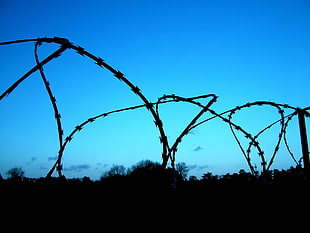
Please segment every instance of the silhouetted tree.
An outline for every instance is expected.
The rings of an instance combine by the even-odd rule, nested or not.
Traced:
[[[140,175],[144,174],[144,175],[157,172],[157,171],[162,170],[162,167],[160,163],[151,161],[152,160],[142,160],[128,169],[128,174],[133,175]]]
[[[126,174],[126,168],[122,165],[115,165],[115,164],[110,168],[111,169],[107,171],[102,174],[101,178],[105,178],[114,176],[118,175],[116,176],[125,176]]]
[[[218,183],[218,175],[214,175],[210,172],[203,174],[202,177],[201,182],[207,184],[214,184]]]
[[[149,160],[142,160],[136,164],[131,167],[128,171],[128,175],[133,183],[136,187],[144,188],[159,189],[171,187],[173,183],[174,173],[175,172],[171,169],[164,169],[160,163],[151,161]]]
[[[21,181],[23,178],[25,173],[21,167],[15,167],[10,169],[5,173],[7,174],[9,179],[14,179],[12,180]]]
[[[199,179],[195,176],[193,175],[189,177],[189,183],[196,183],[198,180]]]
[[[179,162],[181,163],[177,163],[175,167],[175,168],[178,173],[182,178],[182,180],[186,180],[187,178],[187,174],[188,176],[189,169],[184,162]]]
[[[213,173],[210,172],[203,174],[202,177],[203,180],[211,180],[213,175],[211,174]]]
[[[84,183],[88,183],[92,182],[90,178],[91,177],[84,176],[82,179],[83,184]]]

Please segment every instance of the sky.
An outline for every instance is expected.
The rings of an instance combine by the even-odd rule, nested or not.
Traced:
[[[310,1],[293,0],[213,1],[181,0],[147,1],[138,0],[92,1],[42,1],[0,0],[0,41],[45,37],[63,37],[93,54],[124,74],[126,78],[139,87],[149,101],[154,102],[163,95],[173,94],[185,97],[214,94],[219,98],[211,107],[217,114],[254,101],[268,101],[302,108],[309,107],[310,43]],[[4,178],[11,167],[22,167],[27,177],[44,177],[55,162],[59,150],[57,128],[52,106],[39,73],[37,72],[30,76],[9,95],[0,101],[0,173]],[[144,108],[109,115],[88,125],[77,134],[65,149],[63,157],[63,174],[68,178],[88,176],[95,180],[114,164],[129,167],[145,158],[160,163],[162,150],[157,129],[150,113]],[[143,103],[130,89],[106,70],[95,65],[93,61],[67,49],[62,55],[44,66],[45,75],[50,84],[60,112],[65,138],[78,125],[89,118],[102,113]],[[194,129],[183,138],[176,154],[176,163],[184,161],[190,169],[189,175],[199,176],[208,172],[219,175],[236,172],[242,169],[250,171],[246,161],[227,123],[217,118],[209,121]],[[34,42],[0,46],[0,94],[35,65]],[[187,103],[160,104],[159,110],[170,145],[200,110],[197,106]],[[254,135],[279,118],[278,109],[268,106],[255,106],[235,112],[232,121]],[[277,124],[257,138],[268,159],[271,155],[279,136],[280,124]],[[291,120],[286,132],[290,148],[298,160],[301,156],[297,118]],[[271,168],[284,169],[295,164],[281,140],[279,152]],[[55,44],[42,44],[37,51],[41,60],[60,47]],[[257,153],[253,148],[253,163],[259,170],[260,164]],[[237,132],[243,147],[247,148],[249,141]],[[200,120],[207,119],[213,115],[206,113]],[[208,99],[199,101],[207,103]],[[285,114],[292,113],[287,109]]]

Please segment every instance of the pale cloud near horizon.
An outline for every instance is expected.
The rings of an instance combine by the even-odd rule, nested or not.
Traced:
[[[64,171],[74,171],[81,172],[82,170],[86,170],[90,168],[91,166],[88,164],[81,164],[79,165],[71,165],[70,167],[66,168],[64,168]]]

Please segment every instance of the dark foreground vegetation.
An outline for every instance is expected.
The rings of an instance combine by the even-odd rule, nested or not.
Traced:
[[[87,177],[77,179],[55,178],[40,178],[36,179],[24,177],[22,170],[16,169],[11,170],[11,177],[0,181],[0,198],[2,202],[2,212],[11,219],[18,217],[22,219],[27,218],[27,224],[32,223],[34,219],[40,219],[50,226],[52,222],[68,223],[68,218],[74,219],[72,226],[77,227],[86,222],[92,225],[96,223],[106,226],[112,223],[113,227],[126,226],[122,223],[128,221],[136,228],[143,223],[150,227],[157,223],[164,223],[165,227],[181,227],[190,220],[192,224],[210,225],[221,220],[221,224],[216,223],[216,228],[228,227],[229,230],[233,225],[238,228],[252,222],[256,229],[258,222],[270,226],[277,219],[281,219],[281,223],[275,224],[277,230],[279,225],[283,226],[288,223],[294,223],[294,229],[300,222],[300,218],[309,206],[309,183],[301,167],[292,167],[286,170],[274,170],[255,176],[242,170],[237,173],[220,176],[209,173],[204,174],[199,180],[196,176],[186,177],[188,169],[182,164],[177,165],[175,170],[170,168],[164,169],[159,164],[148,161],[144,161],[127,170],[120,166],[114,166],[102,175],[101,179],[94,181]],[[170,225],[166,223],[175,218]],[[296,222],[292,222],[291,218],[296,218]],[[119,221],[115,226],[115,220]],[[286,223],[285,219],[290,219]]]

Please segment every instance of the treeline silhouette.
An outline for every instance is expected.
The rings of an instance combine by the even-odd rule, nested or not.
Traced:
[[[119,165],[114,165],[107,171],[103,172],[99,180],[92,180],[86,176],[79,178],[51,177],[32,178],[26,177],[22,169],[17,167],[13,168],[8,171],[6,179],[2,178],[0,182],[0,197],[10,211],[17,209],[31,210],[36,209],[38,214],[43,210],[47,215],[54,210],[60,213],[80,214],[83,208],[87,210],[84,214],[102,211],[105,216],[111,217],[116,216],[124,218],[139,216],[138,219],[148,219],[149,214],[162,213],[167,214],[174,210],[173,216],[176,214],[183,217],[190,213],[199,213],[203,210],[208,211],[209,216],[221,215],[237,211],[242,214],[249,213],[254,214],[261,208],[265,210],[263,214],[276,214],[286,213],[287,208],[293,208],[294,213],[299,211],[300,206],[309,196],[309,183],[301,166],[294,167],[284,170],[275,169],[263,174],[252,174],[243,170],[233,174],[217,175],[207,172],[200,177],[192,176],[187,177],[189,170],[185,163],[176,164],[175,169],[162,167],[160,163],[144,160],[129,168]],[[228,217],[233,215],[224,215]]]
[[[175,169],[169,168],[163,168],[160,163],[147,160],[143,160],[128,168],[121,165],[114,165],[107,171],[103,172],[99,180],[92,180],[88,177],[78,178],[52,177],[31,178],[25,177],[25,172],[19,167],[15,167],[11,169],[6,173],[9,178],[5,179],[0,176],[0,183],[3,185],[7,184],[40,185],[66,185],[71,186],[84,185],[101,187],[109,190],[113,189],[142,190],[170,190],[204,188],[214,185],[275,185],[279,184],[284,185],[305,185],[309,183],[304,170],[301,166],[291,167],[286,170],[280,170],[276,169],[261,173],[253,174],[242,169],[237,173],[221,175],[214,175],[210,172],[205,173],[199,178],[195,176],[188,176],[189,169],[184,162],[176,164]]]

